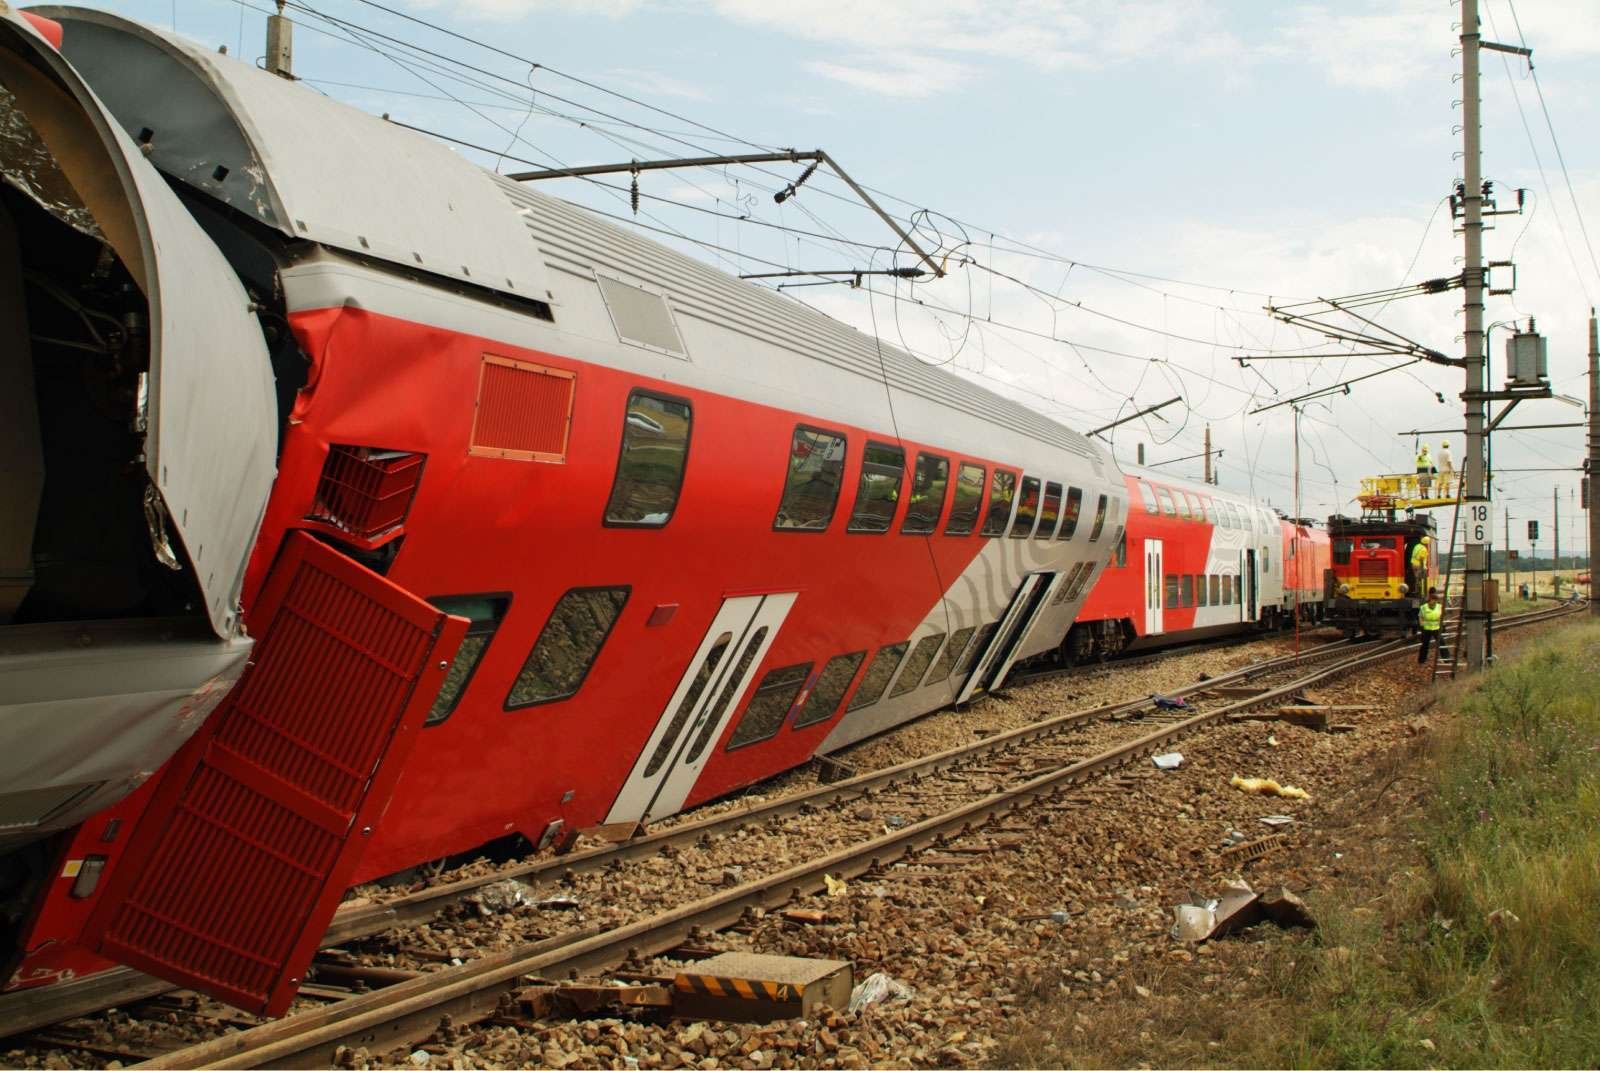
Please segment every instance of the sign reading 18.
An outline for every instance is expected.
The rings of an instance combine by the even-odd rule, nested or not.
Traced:
[[[1492,538],[1492,505],[1488,503],[1470,503],[1468,507],[1467,542],[1473,544],[1482,544],[1490,542]]]

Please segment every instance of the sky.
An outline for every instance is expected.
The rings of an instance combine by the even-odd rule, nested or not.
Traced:
[[[1394,364],[1398,357],[1283,358],[1341,350],[1270,317],[1264,306],[1383,290],[1459,273],[1462,248],[1446,198],[1461,177],[1459,5],[1440,0],[1347,0],[1329,4],[1207,0],[707,0],[383,0],[296,0],[295,72],[315,90],[465,143],[463,154],[502,171],[820,146],[905,224],[947,272],[941,280],[868,276],[862,288],[789,278],[784,293],[1085,431],[1176,396],[1184,401],[1106,433],[1116,454],[1197,478],[1205,426],[1211,426],[1220,483],[1296,513],[1292,407],[1260,408]],[[1482,67],[1484,170],[1504,211],[1527,189],[1523,214],[1496,216],[1484,242],[1487,259],[1515,261],[1515,293],[1489,298],[1492,381],[1502,378],[1509,322],[1538,318],[1556,392],[1586,398],[1586,318],[1600,296],[1600,143],[1584,134],[1600,128],[1600,5],[1589,0],[1482,0],[1483,38],[1532,47],[1537,84],[1523,58],[1484,52]],[[587,205],[731,272],[879,270],[918,264],[892,231],[824,170],[780,206],[771,193],[801,176],[804,163],[651,172],[640,177],[640,212],[631,211],[626,178],[541,180],[542,190]],[[1419,363],[1302,407],[1299,515],[1351,512],[1361,476],[1411,469],[1416,430],[1461,428],[1461,370]],[[1584,433],[1574,427],[1495,436],[1497,518],[1512,517],[1512,544],[1527,553],[1526,519],[1541,520],[1540,554],[1549,554],[1553,487],[1560,497],[1564,551],[1584,542],[1576,491]],[[255,61],[263,54],[265,0],[117,0],[101,5]],[[1384,326],[1443,354],[1463,352],[1460,290],[1368,308]],[[1581,422],[1582,408],[1547,400],[1524,403],[1506,424]]]

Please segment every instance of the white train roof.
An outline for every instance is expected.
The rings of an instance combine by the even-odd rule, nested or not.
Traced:
[[[1063,424],[758,285],[750,284],[562,201],[475,165],[435,140],[355,109],[318,92],[132,20],[90,9],[52,6],[30,9],[64,24],[64,53],[85,75],[160,170],[289,235],[524,298],[560,303],[553,269],[589,277],[604,273],[660,291],[679,315],[689,315],[882,383],[1074,454],[1105,474],[1110,452]]]

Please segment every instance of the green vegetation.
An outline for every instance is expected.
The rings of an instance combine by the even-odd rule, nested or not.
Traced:
[[[1600,1067],[1600,691],[1595,688],[1594,666],[1600,661],[1600,626],[1584,625],[1539,640],[1516,662],[1475,681],[1430,759],[1427,774],[1438,786],[1416,831],[1426,863],[1418,874],[1392,883],[1380,909],[1366,895],[1320,903],[1319,949],[1282,966],[1277,985],[1306,1010],[1277,1043],[1279,1060],[1289,1065],[1345,1066]]]

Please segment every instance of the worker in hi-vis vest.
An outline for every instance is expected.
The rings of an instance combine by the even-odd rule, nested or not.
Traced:
[[[1436,589],[1430,589],[1427,601],[1419,607],[1418,620],[1421,631],[1421,642],[1417,658],[1418,664],[1424,664],[1427,660],[1430,649],[1437,641],[1441,627],[1443,609]]]
[[[1412,548],[1410,559],[1413,590],[1421,590],[1427,579],[1427,570],[1429,551],[1430,537],[1424,534]]]
[[[1432,473],[1434,470],[1429,448],[1425,442],[1419,446],[1416,456],[1416,471],[1420,474]]]

